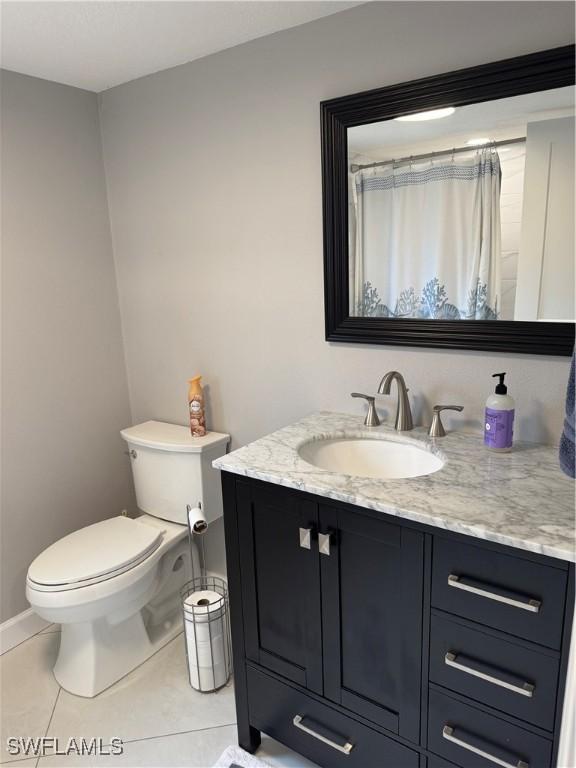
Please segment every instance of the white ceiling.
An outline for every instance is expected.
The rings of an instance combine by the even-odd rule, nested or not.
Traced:
[[[465,145],[467,140],[475,138],[488,138],[493,141],[526,136],[526,126],[530,122],[574,115],[575,89],[571,86],[459,107],[452,116],[436,120],[419,122],[384,121],[353,127],[348,130],[348,152],[360,154],[375,160],[383,160],[429,152]]]
[[[133,79],[184,63],[263,36],[350,8],[361,3],[329,0],[295,0],[279,2],[275,0],[122,0],[71,0],[64,2],[25,0],[2,0],[0,8],[2,27],[0,63],[2,68],[98,92]]]

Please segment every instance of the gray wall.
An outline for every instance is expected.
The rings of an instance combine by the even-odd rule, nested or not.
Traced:
[[[466,408],[459,425],[479,430],[486,396],[493,390],[492,372],[507,370],[510,391],[517,400],[517,436],[555,444],[560,436],[568,360],[525,356],[329,344],[324,341],[319,106],[323,99],[569,43],[573,40],[574,10],[570,3],[538,2],[373,3],[255,41],[109,90],[100,96],[104,152],[133,419],[137,422],[150,418],[186,423],[186,378],[201,371],[208,385],[210,427],[231,432],[235,448],[318,408],[361,413],[362,405],[348,397],[351,390],[373,391],[382,373],[394,367],[405,373],[418,421],[426,421],[435,402],[461,402]],[[382,399],[383,410],[390,416],[391,400]]]
[[[552,443],[559,437],[567,360],[461,352],[445,352],[327,344],[323,339],[322,234],[320,176],[319,100],[355,91],[566,43],[572,38],[573,7],[568,3],[372,3],[109,90],[100,96],[105,159],[133,417],[137,421],[152,417],[186,422],[186,378],[201,371],[209,385],[211,426],[231,432],[238,446],[315,408],[362,409],[347,396],[351,389],[373,389],[381,373],[393,366],[405,372],[421,418],[427,418],[432,403],[445,399],[463,401],[469,426],[479,423],[494,369],[508,368],[511,391],[518,400],[518,436]]]
[[[24,595],[26,569],[33,558],[55,540],[80,527],[115,514],[132,504],[131,479],[118,431],[130,422],[130,417],[106,199],[96,96],[92,93],[9,72],[1,72],[2,185],[2,349],[3,353],[2,404],[2,621],[28,608]]]

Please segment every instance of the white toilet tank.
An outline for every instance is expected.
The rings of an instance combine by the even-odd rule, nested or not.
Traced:
[[[122,436],[128,444],[136,494],[138,508],[149,515],[182,524],[187,524],[186,505],[194,507],[200,502],[208,523],[222,516],[222,500],[220,480],[220,472],[211,467],[212,461],[226,453],[230,435],[209,431],[205,437],[192,437],[188,427],[155,421],[149,421],[120,431]]]

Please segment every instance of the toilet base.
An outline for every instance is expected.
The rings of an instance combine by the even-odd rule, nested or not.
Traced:
[[[102,692],[139,666],[182,631],[182,619],[179,610],[173,620],[151,639],[143,620],[142,611],[116,625],[109,624],[106,618],[96,621],[62,625],[60,648],[54,671],[55,678],[66,691],[79,696],[91,698]]]
[[[92,698],[131,672],[178,635],[183,629],[180,589],[198,566],[196,549],[190,549],[187,541],[183,541],[166,553],[159,564],[155,579],[146,590],[154,596],[138,611],[138,603],[131,602],[108,615],[89,621],[62,623],[60,647],[54,670],[55,679],[66,691],[79,696]],[[195,562],[193,567],[190,558],[192,553]]]

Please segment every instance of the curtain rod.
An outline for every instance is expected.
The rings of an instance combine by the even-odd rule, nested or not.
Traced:
[[[520,137],[511,139],[489,142],[485,145],[460,147],[422,154],[395,159],[377,162],[371,164],[361,165],[351,165],[351,171],[354,172],[364,169],[388,165],[392,165],[409,162],[415,162],[420,160],[434,158],[442,155],[478,151],[485,148],[494,148],[507,145],[526,142],[526,137]]]

